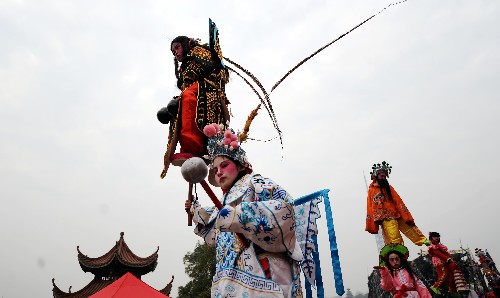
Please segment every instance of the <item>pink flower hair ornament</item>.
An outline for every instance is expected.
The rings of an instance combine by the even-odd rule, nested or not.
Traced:
[[[204,135],[210,138],[214,136],[218,133],[220,132],[220,127],[218,124],[212,123],[213,124],[206,125],[203,130]]]
[[[215,180],[213,168],[213,160],[218,156],[223,155],[228,157],[234,161],[236,161],[246,168],[246,173],[252,173],[252,166],[247,159],[246,152],[241,148],[240,144],[244,142],[248,139],[248,134],[252,120],[256,117],[261,105],[260,103],[249,115],[241,133],[235,134],[233,129],[228,128],[229,121],[226,126],[214,123],[208,125],[204,127],[203,132],[208,138],[208,146],[207,144],[208,154],[203,157],[209,161],[209,168],[208,182],[215,186],[219,186]]]
[[[213,123],[205,126],[203,130],[204,134],[208,137],[208,155],[203,156],[212,164],[215,157],[222,155],[226,156],[238,162],[246,168],[251,169],[251,165],[248,161],[245,151],[241,147],[239,143],[239,138],[238,134],[235,134],[233,130],[222,125]]]

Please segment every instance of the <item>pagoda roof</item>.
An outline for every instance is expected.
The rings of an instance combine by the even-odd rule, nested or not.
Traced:
[[[174,276],[172,275],[171,281],[168,283],[166,287],[158,291],[160,292],[168,296],[169,296],[171,292],[172,286],[174,280]]]
[[[117,279],[105,279],[96,277],[87,285],[83,288],[76,292],[71,292],[71,286],[67,292],[63,291],[55,284],[55,278],[52,279],[53,287],[53,298],[86,298],[97,293],[113,283]],[[173,275],[171,280],[166,287],[157,291],[169,297],[171,291],[172,285],[174,279]]]
[[[136,278],[141,279],[141,276],[155,270],[157,263],[159,247],[154,253],[147,257],[140,257],[132,252],[124,240],[124,233],[120,232],[120,238],[112,249],[100,257],[95,258],[91,258],[83,254],[77,246],[79,264],[84,272],[90,272],[94,274],[94,278],[83,288],[76,292],[71,292],[71,286],[67,292],[62,291],[55,283],[55,278],[52,279],[53,287],[53,298],[87,298],[102,290],[128,273],[133,274]],[[174,277],[173,275],[171,280],[166,287],[157,291],[168,296],[171,290]]]
[[[76,292],[71,292],[71,286],[67,292],[62,291],[55,283],[55,279],[53,277],[52,281],[53,285],[53,298],[86,298],[98,292],[114,282],[114,280],[106,280],[94,278],[88,285]]]
[[[102,256],[94,258],[89,257],[81,252],[78,245],[77,247],[78,255],[78,260],[83,271],[86,272],[90,272],[99,277],[107,277],[111,275],[120,275],[120,276],[126,272],[130,272],[139,277],[150,272],[154,271],[157,265],[159,246],[154,253],[147,257],[139,257],[130,250],[124,239],[124,233],[120,232],[120,238],[110,250]]]

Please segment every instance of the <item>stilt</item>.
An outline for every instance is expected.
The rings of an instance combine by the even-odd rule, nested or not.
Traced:
[[[188,200],[192,203],[193,201],[193,193],[192,195],[193,187],[193,183],[189,182]],[[190,208],[186,208],[185,210],[188,215],[188,226],[192,226],[192,221],[193,215],[190,211]]]

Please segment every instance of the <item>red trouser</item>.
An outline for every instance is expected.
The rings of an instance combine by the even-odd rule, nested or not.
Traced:
[[[180,148],[180,153],[189,153],[201,157],[204,153],[204,145],[203,147],[204,134],[199,129],[196,124],[198,85],[197,81],[182,92],[181,105],[181,130],[179,138]]]
[[[440,264],[435,267],[435,269],[437,273],[437,279],[433,286],[441,290],[444,284],[447,283],[449,292],[456,292],[456,288],[453,276],[454,262],[446,264]]]

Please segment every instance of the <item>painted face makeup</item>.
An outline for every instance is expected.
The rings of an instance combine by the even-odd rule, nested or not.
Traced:
[[[399,269],[401,266],[401,261],[400,257],[396,254],[394,253],[390,253],[388,257],[389,264],[390,264],[392,268],[397,269]]]
[[[216,182],[220,185],[221,188],[225,190],[229,190],[235,181],[241,169],[237,166],[235,162],[225,156],[217,156],[213,162],[213,169],[215,177]]]

